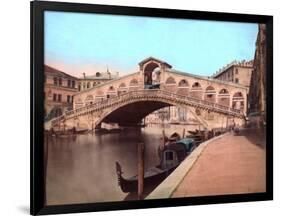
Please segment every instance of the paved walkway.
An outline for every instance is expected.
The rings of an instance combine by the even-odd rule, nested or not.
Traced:
[[[266,189],[266,165],[265,144],[264,137],[261,131],[253,130],[248,130],[243,132],[238,136],[234,136],[233,134],[229,134],[208,144],[194,165],[173,193],[171,197],[185,197],[210,195],[233,194],[245,193],[264,192]]]

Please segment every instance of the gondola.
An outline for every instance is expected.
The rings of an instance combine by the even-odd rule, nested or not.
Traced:
[[[197,130],[193,131],[188,130],[188,133],[192,135],[195,135],[204,133],[204,130],[200,130],[196,129]]]
[[[195,149],[196,145],[193,139],[185,139],[187,138],[165,145],[161,155],[160,164],[154,167],[145,170],[144,175],[144,187],[161,183],[165,178],[171,174],[188,155]],[[123,192],[136,192],[138,183],[138,177],[139,176],[135,175],[129,178],[125,178],[122,174],[123,174],[121,166],[117,161],[116,164],[116,171],[118,179],[118,184]]]

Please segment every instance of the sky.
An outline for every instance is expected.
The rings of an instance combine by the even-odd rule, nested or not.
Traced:
[[[138,71],[138,63],[144,59],[151,56],[165,61],[172,65],[174,69],[203,76],[210,76],[220,68],[234,60],[249,60],[254,59],[255,45],[258,29],[258,24],[247,23],[177,19],[113,15],[45,11],[45,30],[44,34],[45,42],[45,64],[56,68],[77,77],[81,77],[84,72],[89,75],[99,71],[105,71],[108,69],[113,72],[119,71],[120,76]]]

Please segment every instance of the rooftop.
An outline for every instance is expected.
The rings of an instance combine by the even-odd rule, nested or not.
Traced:
[[[118,78],[119,76],[118,72],[117,71],[114,75],[112,72],[106,71],[108,72],[96,72],[95,74],[91,75],[87,75],[84,73],[83,72],[83,77],[81,77],[78,79],[85,80],[109,80]]]
[[[44,65],[44,72],[47,73],[54,74],[58,76],[69,78],[71,78],[76,80],[79,78],[70,75],[64,72],[54,68],[48,65]]]
[[[217,77],[222,74],[230,68],[234,66],[243,67],[253,67],[253,60],[248,61],[244,60],[240,61],[235,60],[226,65],[221,68],[212,75],[212,77]]]

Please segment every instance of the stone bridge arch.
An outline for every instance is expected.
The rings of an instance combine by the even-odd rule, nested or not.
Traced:
[[[201,123],[206,129],[208,126],[207,122],[203,119],[203,115],[199,115],[195,112],[199,109],[198,108],[182,105],[176,102],[168,101],[164,99],[156,97],[144,99],[143,100],[135,99],[130,100],[119,103],[115,106],[107,109],[100,113],[96,122],[95,123],[95,128],[99,128],[102,122],[110,122],[121,123],[121,125],[126,126],[135,125],[139,122],[149,114],[159,109],[169,106],[181,106],[187,109],[199,123]]]

